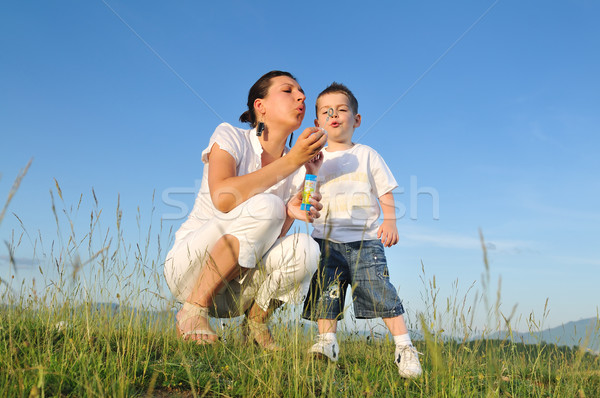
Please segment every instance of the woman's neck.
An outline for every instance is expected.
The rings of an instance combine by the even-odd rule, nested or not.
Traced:
[[[289,134],[281,132],[274,131],[272,128],[267,131],[266,129],[263,133],[259,138],[260,143],[263,149],[262,158],[262,165],[264,166],[281,157],[284,151],[287,138]]]

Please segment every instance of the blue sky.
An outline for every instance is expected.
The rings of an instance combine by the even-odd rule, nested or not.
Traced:
[[[294,73],[307,93],[308,111],[302,128],[312,125],[315,95],[334,80],[347,84],[357,96],[363,121],[354,138],[380,151],[400,184],[397,196],[401,242],[387,252],[392,279],[410,312],[424,309],[421,262],[429,279],[435,275],[441,298],[453,295],[453,282],[458,280],[460,295],[475,281],[474,290],[482,292],[481,277],[484,270],[479,232],[480,228],[488,245],[493,297],[501,277],[502,309],[507,315],[516,303],[517,313],[526,318],[532,312],[549,326],[597,315],[600,302],[596,287],[600,278],[599,144],[600,108],[600,28],[597,23],[600,4],[592,1],[553,2],[529,1],[403,2],[377,5],[355,2],[250,5],[244,2],[130,2],[106,1],[4,2],[0,16],[0,174],[0,204],[4,203],[14,178],[31,157],[35,158],[0,227],[0,238],[10,242],[13,229],[19,237],[21,220],[29,235],[14,254],[23,264],[19,277],[33,278],[36,267],[26,267],[36,235],[50,241],[57,235],[49,191],[59,182],[67,209],[83,202],[73,221],[78,231],[85,231],[93,204],[92,187],[108,224],[112,222],[119,197],[125,239],[135,243],[144,238],[137,228],[136,212],[142,213],[141,229],[162,222],[164,231],[181,225],[173,199],[191,208],[202,169],[200,155],[215,127],[224,120],[237,125],[251,84],[268,70],[281,69]],[[5,245],[0,250],[0,278],[10,276]],[[547,297],[549,313],[543,316]],[[151,214],[153,191],[155,211]]]

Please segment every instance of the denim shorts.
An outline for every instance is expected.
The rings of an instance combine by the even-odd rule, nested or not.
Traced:
[[[351,287],[355,317],[359,319],[390,318],[404,314],[404,309],[396,290],[389,280],[389,273],[382,243],[378,240],[373,240],[342,243],[338,243],[320,239],[315,239],[320,246],[321,254],[319,268],[312,278],[310,290],[304,304],[303,318],[315,321],[319,319],[342,319],[347,286]]]

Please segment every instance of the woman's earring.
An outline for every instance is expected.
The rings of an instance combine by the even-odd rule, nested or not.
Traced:
[[[288,146],[290,147],[292,146],[293,132],[292,132],[290,136],[289,142]]]
[[[262,122],[258,122],[256,135],[259,137],[261,136],[265,128],[265,124]]]

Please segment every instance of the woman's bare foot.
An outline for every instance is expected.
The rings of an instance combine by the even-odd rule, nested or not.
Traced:
[[[186,302],[181,310],[176,314],[178,336],[182,337],[185,340],[189,340],[197,342],[199,344],[211,344],[218,340],[218,337],[210,325],[208,315],[208,308],[194,305]]]
[[[271,351],[281,351],[283,350],[274,340],[266,323],[272,311],[263,311],[255,302],[247,314],[247,325],[249,333],[249,338],[262,348]]]
[[[271,334],[266,323],[261,323],[248,319],[249,338],[255,342],[259,346],[266,350],[271,351],[282,351],[283,349],[276,343]]]

